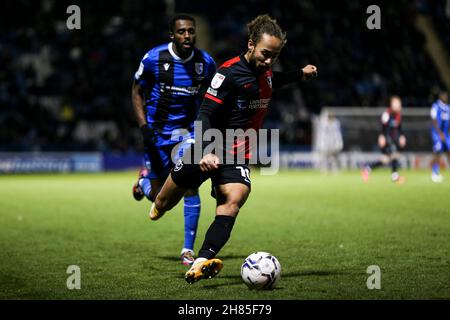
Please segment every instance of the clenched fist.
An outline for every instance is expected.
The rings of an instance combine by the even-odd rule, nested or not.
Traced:
[[[304,80],[307,80],[313,77],[316,77],[318,73],[317,68],[316,66],[308,64],[308,65],[303,68],[302,67],[303,75],[302,79]]]
[[[216,155],[212,154],[208,154],[204,156],[199,163],[200,167],[201,170],[205,172],[211,171],[217,169],[218,169],[219,163],[220,162],[218,157]]]

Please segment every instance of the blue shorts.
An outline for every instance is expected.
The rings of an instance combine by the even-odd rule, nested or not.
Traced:
[[[445,141],[442,141],[437,133],[432,133],[433,151],[435,153],[441,153],[446,151],[450,151],[450,135],[445,135]]]
[[[164,180],[166,179],[174,165],[184,154],[186,149],[188,149],[195,141],[190,137],[184,137],[182,141],[175,143],[160,145],[156,145],[155,152],[150,152],[147,147],[145,147],[144,160],[145,167],[151,171],[148,177],[151,180],[157,179]]]

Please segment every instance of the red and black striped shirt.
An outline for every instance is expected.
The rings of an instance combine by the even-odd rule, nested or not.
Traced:
[[[253,70],[243,54],[224,63],[216,72],[205,96],[199,112],[198,120],[202,121],[202,130],[204,133],[207,129],[214,128],[220,130],[225,138],[226,129],[241,129],[245,132],[250,129],[258,130],[262,127],[263,121],[268,109],[272,95],[272,90],[286,84],[297,80],[301,80],[302,74],[302,70],[284,73],[274,72],[270,69],[262,73]],[[238,136],[233,143],[231,148],[225,148],[226,152],[234,154],[241,152],[245,152],[245,159],[251,158],[251,154],[253,141],[240,140]],[[203,146],[207,145],[209,143],[204,143]]]

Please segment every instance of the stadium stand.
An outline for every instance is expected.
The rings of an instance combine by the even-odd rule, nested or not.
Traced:
[[[94,151],[129,153],[141,151],[140,137],[131,108],[130,91],[132,78],[141,58],[148,49],[167,40],[167,24],[170,8],[164,1],[125,0],[109,1],[102,0],[77,2],[82,10],[82,29],[69,31],[66,27],[68,1],[19,1],[5,2],[0,23],[0,151]],[[368,1],[270,1],[266,0],[228,1],[220,6],[214,1],[176,1],[174,10],[193,13],[206,19],[212,38],[208,50],[219,64],[238,53],[246,46],[246,22],[259,13],[271,13],[288,32],[288,42],[276,67],[282,71],[309,63],[319,66],[319,77],[316,81],[290,86],[276,93],[266,123],[267,127],[280,128],[282,146],[287,147],[311,147],[311,114],[318,114],[323,106],[384,106],[390,94],[395,93],[402,96],[404,105],[428,107],[433,100],[433,92],[443,84],[433,63],[424,48],[425,38],[414,26],[415,14],[425,11],[434,15],[437,29],[449,51],[449,16],[442,13],[443,1],[436,6],[426,6],[427,1],[378,1],[382,11],[382,30],[368,30],[366,26]]]

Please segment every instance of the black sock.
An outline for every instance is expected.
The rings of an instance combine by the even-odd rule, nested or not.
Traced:
[[[209,228],[207,232],[201,249],[199,252],[199,256],[207,259],[211,259],[215,257],[228,240],[230,236],[233,226],[235,222],[235,217],[229,216],[220,215],[216,215],[215,219]]]
[[[393,159],[391,163],[392,171],[393,172],[397,172],[397,171],[399,167],[399,163],[397,159]]]
[[[370,169],[375,169],[383,165],[382,161],[377,161],[375,162],[374,162],[369,165]]]

